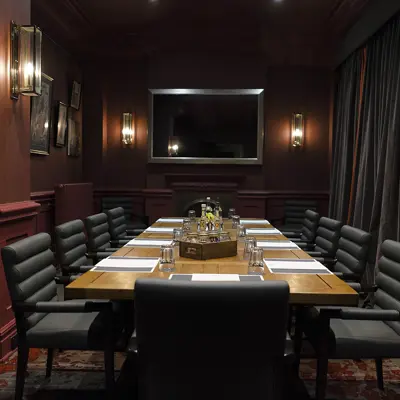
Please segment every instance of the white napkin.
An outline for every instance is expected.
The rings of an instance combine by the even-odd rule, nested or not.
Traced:
[[[133,247],[160,247],[164,245],[172,245],[172,240],[149,239],[148,239],[134,239],[130,241],[124,246]]]
[[[150,227],[146,229],[145,232],[149,232],[149,233],[153,232],[166,233],[173,233],[173,230],[176,228],[166,227]]]
[[[269,224],[269,221],[264,219],[259,220],[241,219],[240,218],[240,223],[243,225],[252,225]]]
[[[266,249],[299,249],[299,247],[294,243],[290,241],[284,241],[273,240],[269,241],[257,241],[257,247],[260,247]]]
[[[274,235],[281,234],[281,233],[278,229],[274,228],[252,228],[250,229],[246,229],[246,234],[251,235]]]
[[[183,218],[161,218],[157,220],[157,222],[170,223],[183,223]]]

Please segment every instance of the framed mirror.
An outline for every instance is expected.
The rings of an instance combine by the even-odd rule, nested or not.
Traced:
[[[264,122],[263,89],[149,89],[150,100],[149,117],[149,162],[154,163],[218,164],[262,164],[263,150]]]

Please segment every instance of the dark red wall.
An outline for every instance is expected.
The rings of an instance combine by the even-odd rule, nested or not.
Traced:
[[[53,189],[56,184],[74,183],[82,181],[82,157],[71,157],[67,156],[67,147],[55,147],[56,126],[57,122],[55,113],[52,114],[52,127],[50,141],[50,156],[35,155],[31,155],[31,192]],[[58,100],[69,105],[71,87],[73,80],[83,83],[81,70],[79,65],[69,53],[44,35],[43,43],[42,58],[42,71],[53,78],[53,103],[55,111]],[[82,122],[82,105],[80,111],[74,111],[76,120],[81,124]],[[36,21],[34,13],[31,22],[40,26],[40,19]]]
[[[10,45],[10,21],[14,20],[19,24],[30,24],[30,0],[2,0],[0,7],[0,180],[1,184],[0,195],[0,203],[28,200],[30,196],[30,159],[29,155],[30,139],[29,133],[30,109],[30,99],[22,96],[17,102],[10,99],[9,59]]]
[[[230,173],[246,176],[240,189],[295,190],[325,190],[329,188],[329,111],[331,72],[327,67],[277,66],[268,67],[264,61],[256,56],[241,58],[232,55],[188,54],[154,56],[145,61],[115,62],[104,66],[101,72],[98,68],[99,63],[87,64],[85,68],[86,88],[92,88],[86,95],[85,134],[84,140],[85,152],[84,171],[86,180],[109,187],[162,188],[166,186],[164,175],[168,173]],[[148,88],[265,88],[265,138],[263,166],[217,165],[208,166],[186,165],[167,165],[147,164],[147,142]],[[289,145],[291,117],[293,112],[304,112],[306,116],[306,143],[303,152],[292,152]],[[120,140],[120,122],[122,113],[128,111],[135,112],[136,122],[136,141],[133,148],[122,148]],[[95,169],[89,160],[99,160]]]

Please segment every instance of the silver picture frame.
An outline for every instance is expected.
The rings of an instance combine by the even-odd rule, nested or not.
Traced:
[[[149,89],[148,148],[148,163],[188,164],[230,164],[253,165],[260,165],[263,163],[264,125],[264,89],[178,89]],[[157,157],[153,155],[154,127],[154,96],[158,94],[169,95],[230,95],[234,96],[247,95],[257,95],[258,103],[257,139],[257,157],[251,158],[209,158],[187,157]]]

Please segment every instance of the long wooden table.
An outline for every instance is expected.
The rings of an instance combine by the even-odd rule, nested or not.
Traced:
[[[332,305],[355,306],[358,301],[358,294],[343,281],[333,275],[277,274],[272,274],[265,267],[264,280],[282,280],[287,281],[290,287],[290,304],[307,305]],[[104,272],[88,271],[66,287],[65,294],[66,299],[96,299],[133,300],[135,282],[139,277],[168,279],[171,273],[163,272],[156,268],[153,273],[115,272]],[[201,261],[184,258],[176,254],[176,273],[190,274],[195,273],[220,274],[247,274],[248,261],[243,260],[243,244],[238,244],[238,256],[233,257]],[[160,257],[160,248],[143,248],[123,247],[113,254],[117,256],[124,257]],[[264,258],[281,258],[306,259],[311,257],[302,250],[264,250]],[[172,234],[155,232],[144,232],[139,238],[165,239],[172,238]],[[180,223],[166,222],[156,222],[153,227],[179,227]],[[279,240],[286,239],[283,235],[270,235],[262,237],[257,235],[257,239]],[[250,228],[268,228],[272,225],[260,223],[246,226]],[[231,230],[231,221],[225,221],[225,230],[231,231],[231,235],[235,236],[235,230]]]

